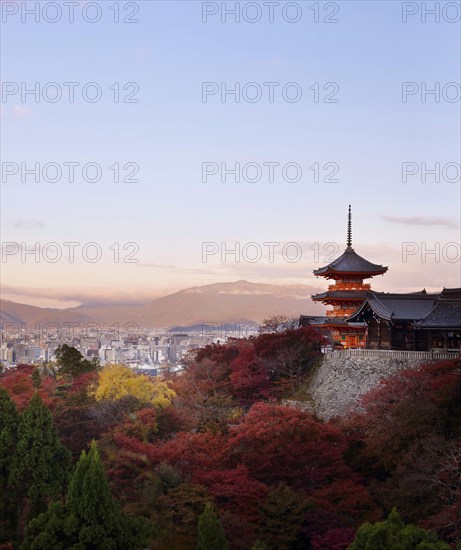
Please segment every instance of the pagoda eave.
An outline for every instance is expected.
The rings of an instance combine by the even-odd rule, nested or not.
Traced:
[[[348,332],[358,332],[363,333],[366,329],[366,323],[362,326],[354,326],[350,324],[344,325],[346,324],[343,324],[325,323],[322,328],[331,329],[341,332],[347,331]]]
[[[343,292],[333,292],[323,293],[311,296],[312,301],[320,301],[324,303],[333,302],[338,302],[342,303],[351,302],[357,303],[356,302],[362,303],[366,299],[367,291],[347,292]]]
[[[366,273],[357,271],[356,272],[348,271],[347,272],[332,270],[331,269],[325,270],[324,269],[314,270],[313,272],[315,276],[321,276],[327,279],[338,279],[357,278],[364,279],[373,277],[378,275],[382,275],[387,272],[387,267],[379,271],[367,272]]]

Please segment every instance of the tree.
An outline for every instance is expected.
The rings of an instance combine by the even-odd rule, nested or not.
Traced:
[[[19,420],[20,418],[15,405],[5,388],[0,387],[0,485],[2,496],[4,493],[4,487],[6,486],[11,468],[12,459],[15,453]]]
[[[311,544],[314,550],[343,550],[349,546],[354,539],[355,533],[355,529],[348,527],[343,528],[332,528],[322,534],[316,535],[311,538]]]
[[[8,486],[12,463],[16,448],[19,417],[16,407],[5,388],[0,388],[0,519],[0,533],[5,536],[0,536],[0,542],[5,542],[13,537],[15,525],[14,496]]]
[[[215,469],[208,471],[196,471],[193,476],[193,481],[205,486],[218,507],[239,516],[240,526],[243,521],[248,522],[256,522],[260,519],[261,513],[260,507],[262,502],[266,496],[267,490],[266,486],[249,475],[248,469],[244,464],[239,464],[235,469]]]
[[[340,431],[333,426],[324,424],[316,420],[312,415],[295,408],[263,403],[257,403],[238,423],[231,427],[228,445],[229,451],[235,462],[246,464],[253,477],[269,485],[275,484],[281,481],[295,488],[314,490],[330,485],[333,480],[350,479],[354,477],[352,470],[346,465],[343,456],[347,443]]]
[[[254,340],[255,351],[264,363],[273,382],[288,384],[292,393],[297,384],[301,382],[303,377],[312,369],[321,357],[321,348],[325,341],[324,337],[316,330],[311,327],[302,327],[295,330],[286,330],[282,333],[268,334],[262,334]]]
[[[275,315],[268,318],[264,319],[262,324],[259,329],[260,333],[269,333],[282,332],[286,330],[293,330],[297,328],[299,323],[299,319],[295,317],[290,317],[286,315],[282,314],[280,315]]]
[[[459,540],[461,532],[461,482],[459,475],[461,464],[461,395],[460,360],[429,363],[420,367],[399,372],[383,380],[378,387],[362,398],[363,411],[342,421],[343,430],[352,436],[354,443],[348,454],[353,465],[370,480],[371,491],[381,506],[386,509],[396,506],[406,520],[432,530],[449,543]]]
[[[84,373],[90,372],[98,368],[98,362],[95,360],[89,361],[84,359],[82,354],[74,347],[63,344],[58,347],[55,352],[57,365],[60,367],[59,373],[64,374],[68,374],[74,377],[76,377]]]
[[[287,485],[280,483],[270,490],[262,507],[263,515],[261,522],[261,535],[268,544],[270,548],[276,548],[280,550],[288,549],[300,536],[300,531],[307,508],[307,501],[303,496],[290,489]]]
[[[228,546],[222,525],[215,508],[211,502],[207,502],[204,510],[198,521],[198,535],[197,550],[227,550]]]
[[[73,379],[70,384],[66,384],[61,393],[62,403],[57,407],[53,409],[54,421],[62,442],[72,453],[73,459],[76,463],[79,460],[82,450],[87,450],[90,442],[94,439],[99,439],[103,433],[107,431],[107,424],[98,422],[99,421],[91,416],[91,410],[96,404],[95,398],[89,395],[91,388],[96,385],[97,377],[97,372],[92,372],[83,374]]]
[[[20,498],[26,497],[30,500],[32,517],[45,509],[49,499],[57,497],[61,494],[69,478],[71,458],[69,450],[62,445],[59,439],[57,431],[54,426],[51,413],[44,404],[40,396],[36,393],[31,399],[27,408],[20,418],[16,451],[12,460],[9,484]]]
[[[35,393],[21,417],[18,428],[18,440],[15,453],[12,460],[9,483],[11,488],[17,492],[19,497],[26,497],[30,500],[32,517],[45,509],[49,500],[61,494],[69,479],[71,456],[69,451],[60,441],[50,412],[45,406],[39,395]]]
[[[32,374],[32,383],[34,388],[38,388],[41,386],[41,382],[42,382],[40,373],[38,369],[35,369]]]
[[[115,400],[127,397],[132,397],[144,404],[150,404],[161,408],[165,408],[169,406],[175,393],[169,386],[167,382],[161,380],[157,377],[153,378],[146,375],[139,375],[130,368],[119,364],[109,364],[104,367],[99,374],[98,386],[95,393],[95,397],[97,401],[104,400]]]
[[[458,372],[461,367],[461,361],[444,361],[425,365],[418,368],[401,371],[381,381],[380,385],[362,398],[364,413],[352,417],[352,432],[359,431],[365,445],[363,455],[375,461],[377,466],[387,473],[392,471],[399,463],[401,458],[416,440],[440,430],[448,437],[461,432],[461,384]]]
[[[245,339],[233,339],[224,345],[212,345],[204,347],[189,355],[186,361],[186,369],[174,381],[180,400],[194,410],[198,410],[201,417],[211,420],[215,412],[215,402],[230,404],[232,409],[239,405],[244,406],[251,405],[257,401],[281,397],[289,387],[292,394],[296,387],[316,364],[321,357],[321,347],[325,340],[313,327],[304,327],[293,329],[287,327],[283,332],[274,331]],[[215,423],[230,420],[223,407],[219,412]]]
[[[165,494],[160,494],[152,503],[151,508],[154,508],[156,518],[162,530],[163,534],[161,548],[194,548],[197,543],[197,529],[198,521],[204,509],[206,503],[210,501],[210,496],[204,487],[196,484],[187,483],[183,483],[171,489]]]
[[[153,535],[152,525],[144,518],[131,518],[125,515],[111,494],[94,440],[88,454],[83,451],[71,480],[65,504],[54,503],[49,506],[47,511],[31,521],[26,529],[26,535],[20,550],[46,550],[51,547],[57,549],[89,550],[94,548],[120,550],[127,548],[141,548]]]
[[[15,403],[20,413],[27,407],[33,395],[38,392],[42,399],[46,405],[51,405],[58,401],[56,394],[56,381],[51,377],[41,377],[40,388],[34,387],[34,373],[37,369],[31,365],[18,365],[18,367],[9,371],[2,375],[1,380],[2,385],[8,392],[11,398]]]
[[[249,343],[241,350],[239,355],[231,364],[232,372],[230,376],[230,380],[232,384],[232,391],[242,404],[252,404],[258,400],[267,399],[273,396],[275,389],[265,362],[257,354],[253,343]]]
[[[387,550],[391,548],[395,548],[401,550],[450,550],[450,546],[438,539],[435,533],[420,528],[410,524],[405,525],[395,508],[394,507],[387,519],[374,524],[366,523],[359,528],[354,541],[348,548],[348,550]]]

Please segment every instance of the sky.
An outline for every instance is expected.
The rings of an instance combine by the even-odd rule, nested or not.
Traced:
[[[344,251],[348,204],[352,205],[354,250],[372,262],[389,266],[388,274],[373,281],[374,289],[400,292],[461,286],[460,81],[460,2],[341,1],[333,2],[276,2],[122,1],[76,2],[27,2],[2,0],[1,67],[1,184],[2,298],[53,308],[96,302],[140,302],[184,288],[240,279],[263,283],[326,286],[311,273]]]

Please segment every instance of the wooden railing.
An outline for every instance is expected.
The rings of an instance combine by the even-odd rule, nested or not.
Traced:
[[[461,353],[458,351],[440,351],[438,350],[426,351],[380,350],[364,349],[348,349],[344,350],[325,351],[325,355],[332,358],[349,357],[375,357],[401,359],[413,359],[434,360],[455,359],[461,357]]]

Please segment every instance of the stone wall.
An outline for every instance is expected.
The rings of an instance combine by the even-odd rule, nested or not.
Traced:
[[[380,380],[401,370],[416,367],[427,360],[409,357],[403,358],[370,356],[349,356],[345,353],[331,355],[325,355],[322,362],[317,368],[311,379],[308,390],[311,409],[321,418],[327,420],[334,416],[343,415],[352,409],[358,408],[360,397],[378,385]]]

